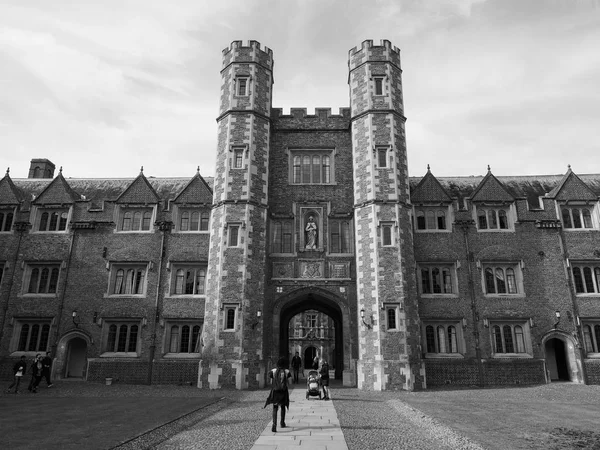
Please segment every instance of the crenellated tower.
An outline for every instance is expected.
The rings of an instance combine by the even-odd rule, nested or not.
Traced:
[[[349,75],[353,164],[356,251],[359,353],[357,367],[357,383],[359,388],[377,390],[400,389],[412,390],[421,388],[424,382],[420,358],[418,307],[415,274],[415,263],[411,219],[409,183],[405,134],[405,125],[399,49],[386,40],[381,41],[381,45],[373,45],[373,41],[365,40],[360,47],[349,50]],[[380,326],[391,317],[395,320],[396,329]]]
[[[259,312],[263,309],[266,261],[265,257],[268,184],[268,170],[273,78],[273,51],[253,41],[245,45],[240,41],[233,41],[229,48],[224,49],[221,73],[221,94],[218,121],[218,137],[207,283],[207,294],[204,314],[202,371],[199,386],[212,388],[231,387],[242,389],[262,386],[264,378],[263,329]]]

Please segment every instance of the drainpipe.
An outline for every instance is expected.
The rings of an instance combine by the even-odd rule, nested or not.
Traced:
[[[468,233],[470,226],[474,224],[474,220],[457,220],[455,224],[462,229],[463,233],[465,248],[465,254],[467,263],[468,277],[468,290],[470,298],[472,316],[473,326],[473,335],[475,343],[475,350],[479,379],[479,386],[483,387],[485,383],[485,377],[480,345],[479,316],[477,309],[476,299],[474,287],[473,275],[471,261],[472,258],[469,244]]]
[[[147,384],[152,385],[153,366],[156,349],[156,334],[160,318],[160,298],[162,287],[162,273],[163,261],[166,254],[165,242],[166,240],[166,232],[171,230],[173,226],[173,223],[169,221],[157,222],[158,227],[162,234],[161,239],[161,252],[159,257],[158,274],[157,286],[154,309],[154,320],[151,320],[151,344],[149,350],[149,361],[147,377]]]
[[[0,343],[2,340],[7,313],[13,284],[16,270],[16,266],[18,261],[18,257],[23,236],[25,232],[30,225],[28,222],[15,222],[13,226],[15,230],[19,233],[18,238],[17,247],[14,256],[12,264],[12,273],[9,279],[9,282],[7,290],[7,294],[2,306],[2,317],[0,317]]]
[[[71,225],[71,236],[68,257],[67,262],[65,268],[65,273],[58,306],[57,317],[57,323],[55,329],[54,336],[51,353],[52,357],[55,357],[60,330],[61,319],[63,314],[64,304],[65,299],[68,280],[69,271],[73,252],[76,233],[73,222]]]
[[[585,364],[585,360],[584,339],[582,327],[580,324],[579,314],[579,310],[574,283],[569,265],[569,258],[564,231],[561,224],[559,222],[557,226],[560,239],[561,252],[563,259],[564,268],[567,276],[568,284],[572,303],[573,311],[575,318],[575,325],[579,342],[578,346],[581,362],[583,383],[588,384],[586,367]]]

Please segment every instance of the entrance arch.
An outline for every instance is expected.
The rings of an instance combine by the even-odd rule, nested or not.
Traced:
[[[548,381],[550,382],[565,381],[570,381],[583,383],[581,361],[578,357],[576,350],[577,346],[572,336],[565,332],[557,330],[553,330],[544,337],[542,341],[544,351]]]
[[[344,379],[344,383],[350,383],[351,378],[350,373],[354,371],[351,365],[352,345],[353,338],[350,331],[350,319],[349,308],[343,298],[340,298],[331,292],[317,287],[305,287],[290,293],[276,303],[273,313],[273,325],[275,350],[280,357],[289,357],[289,322],[295,315],[308,310],[315,310],[328,316],[332,320],[335,330],[333,359],[328,363],[335,368],[335,379]],[[344,377],[344,371],[348,376]],[[304,364],[307,364],[305,355],[305,360]]]
[[[64,378],[78,378],[85,379],[87,375],[87,356],[88,350],[93,343],[92,339],[84,330],[72,330],[63,335],[57,344],[55,359],[52,370],[53,372],[53,377]]]

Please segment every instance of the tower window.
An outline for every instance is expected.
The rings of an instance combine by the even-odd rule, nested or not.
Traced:
[[[240,169],[243,168],[244,151],[244,147],[236,147],[234,148],[233,149],[233,154],[232,167],[236,169]]]
[[[240,96],[247,96],[248,94],[248,78],[246,77],[241,77],[237,78],[237,95]]]
[[[388,167],[387,160],[388,148],[386,147],[378,147],[377,149],[377,153],[378,167],[381,168],[386,168]]]
[[[376,96],[380,96],[384,95],[384,77],[374,77],[374,88],[375,94]]]

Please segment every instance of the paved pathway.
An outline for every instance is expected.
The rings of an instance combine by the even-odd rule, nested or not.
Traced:
[[[251,450],[275,450],[292,449],[297,450],[301,449],[322,450],[348,450],[335,409],[332,401],[319,400],[317,396],[306,399],[306,390],[296,386],[290,394],[290,407],[286,414],[285,422],[287,426],[283,429],[278,426],[276,434],[271,431],[272,422],[269,423],[253,446]]]

